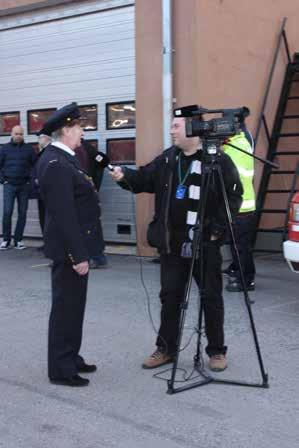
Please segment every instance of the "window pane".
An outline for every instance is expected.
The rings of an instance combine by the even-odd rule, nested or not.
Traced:
[[[97,105],[86,105],[82,106],[78,106],[81,114],[82,119],[83,117],[82,123],[83,129],[86,131],[90,131],[97,130]]]
[[[30,110],[27,112],[28,128],[28,134],[35,134],[41,130],[48,119],[56,110],[56,108],[47,108],[49,109]]]
[[[135,164],[135,139],[108,139],[107,142],[107,154],[112,164]]]
[[[136,124],[136,120],[135,115],[136,115],[135,102],[131,101],[132,102],[126,102],[110,103],[106,104],[106,111],[107,129],[118,129],[131,128],[135,128]]]
[[[0,113],[0,135],[4,136],[5,135],[10,135],[12,128],[17,125],[20,125],[20,113],[18,112],[3,112],[5,113]]]

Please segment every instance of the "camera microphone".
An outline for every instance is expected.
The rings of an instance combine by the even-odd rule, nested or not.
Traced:
[[[111,171],[115,170],[114,169],[114,167],[110,164],[110,160],[108,156],[104,153],[100,151],[98,151],[98,153],[96,157],[95,156],[95,160],[99,163],[102,168],[106,168],[106,167]]]

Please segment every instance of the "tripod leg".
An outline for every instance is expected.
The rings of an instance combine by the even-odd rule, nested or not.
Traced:
[[[202,346],[201,341],[202,333],[203,311],[203,306],[202,293],[204,289],[205,285],[204,267],[203,250],[203,238],[201,238],[199,243],[199,247],[200,273],[200,284],[198,293],[199,295],[200,304],[198,318],[198,325],[197,329],[198,333],[196,354],[194,357],[194,366],[198,368],[204,367],[201,364],[201,360]],[[200,189],[203,191],[203,196],[201,205],[200,210],[200,217],[203,217],[205,212],[210,183],[212,174],[211,170],[206,173],[205,170],[205,166],[203,166],[203,188]],[[203,229],[204,219],[200,220],[201,235],[203,235]]]
[[[234,233],[232,223],[232,218],[230,210],[227,196],[222,172],[221,168],[218,164],[216,167],[220,181],[221,186],[221,190],[225,205],[227,218],[231,237],[236,256],[238,267],[240,274],[240,278],[245,302],[248,312],[255,345],[256,350],[261,372],[262,377],[264,386],[268,384],[268,376],[265,371],[262,358],[258,339],[254,321],[252,312],[251,307],[250,300],[247,289],[239,254],[237,247]]]
[[[174,386],[180,351],[186,317],[186,313],[188,306],[190,295],[194,267],[196,258],[198,254],[198,247],[199,250],[201,278],[203,279],[203,245],[201,236],[203,229],[203,220],[199,218],[204,215],[208,192],[208,188],[212,172],[208,171],[207,173],[203,172],[202,177],[202,184],[201,189],[204,193],[202,198],[199,202],[197,217],[193,239],[193,250],[188,279],[185,290],[184,298],[181,307],[180,319],[178,336],[176,346],[176,351],[173,365],[171,378],[168,382],[168,393],[174,393]],[[201,304],[198,321],[198,331],[197,352],[195,358],[200,359],[201,341],[202,313],[202,306]],[[202,283],[201,285],[200,291],[202,288]]]

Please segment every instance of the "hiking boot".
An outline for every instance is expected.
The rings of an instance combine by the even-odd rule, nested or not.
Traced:
[[[173,362],[173,357],[164,352],[161,348],[158,347],[156,351],[146,359],[142,365],[142,368],[147,369],[152,369],[165,365],[165,364]]]
[[[227,360],[226,355],[222,354],[216,354],[212,356],[211,356],[209,360],[209,369],[213,371],[218,372],[225,370],[227,367]]]
[[[243,291],[243,288],[240,282],[236,280],[235,280],[231,282],[226,286],[226,290],[230,292],[239,292]],[[253,281],[246,283],[246,287],[247,291],[254,291],[255,289],[255,282]]]
[[[3,240],[0,245],[0,250],[6,250],[8,249],[10,245],[9,241]]]

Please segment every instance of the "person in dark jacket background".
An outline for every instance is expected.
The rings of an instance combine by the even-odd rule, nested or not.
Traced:
[[[95,246],[100,245],[100,236],[98,223],[100,219],[100,207],[97,193],[91,180],[81,168],[73,150],[79,145],[83,132],[80,123],[80,112],[75,102],[56,111],[45,124],[40,133],[52,136],[52,143],[45,148],[37,163],[37,174],[41,198],[45,204],[46,214],[44,233],[45,255],[53,261],[52,268],[52,305],[49,322],[48,353],[48,375],[51,383],[75,387],[88,386],[89,380],[80,376],[80,372],[91,373],[97,370],[96,365],[87,364],[79,352],[81,347],[84,315],[86,301],[89,265],[88,261]]]
[[[143,368],[151,369],[173,361],[176,352],[181,306],[188,277],[192,252],[193,227],[196,223],[198,206],[201,194],[201,165],[203,157],[200,138],[186,138],[185,118],[174,118],[171,129],[174,146],[168,149],[150,163],[136,170],[132,170],[115,166],[111,176],[122,188],[129,189],[136,193],[146,192],[155,194],[155,216],[148,229],[148,241],[150,245],[157,248],[160,254],[161,268],[161,322],[156,342],[157,348],[143,363]],[[227,367],[226,348],[224,344],[224,309],[222,293],[221,257],[220,248],[225,241],[226,227],[226,213],[224,201],[222,197],[219,179],[215,177],[208,192],[206,212],[203,225],[204,258],[203,262],[204,278],[204,289],[201,296],[205,319],[205,330],[208,342],[206,349],[209,359],[209,369],[216,371],[222,371]],[[243,191],[237,169],[229,157],[222,153],[218,155],[218,161],[222,169],[226,191],[232,215],[237,213],[241,204]],[[193,275],[197,284],[200,284],[200,271],[199,260],[196,260]]]
[[[37,176],[37,161],[36,162],[32,170],[31,179],[31,188],[30,199],[37,199],[39,221],[42,235],[44,234],[45,214],[45,207],[43,202],[40,196],[38,181]],[[37,155],[37,160],[39,159],[47,145],[49,145],[51,141],[51,137],[43,134],[38,133],[38,147],[39,151]],[[43,252],[44,245],[37,248],[38,251]]]
[[[100,188],[102,182],[104,170],[103,166],[96,159],[98,153],[97,149],[90,143],[84,139],[81,139],[81,145],[75,149],[76,156],[80,163],[81,167],[91,178],[98,193]],[[99,230],[101,237],[101,242],[100,246],[94,248],[94,253],[89,261],[89,268],[92,269],[104,268],[108,266],[107,258],[104,253],[105,245],[104,241],[102,228],[101,221],[98,222]]]
[[[15,126],[12,130],[11,137],[11,141],[3,146],[0,151],[0,168],[3,185],[3,240],[0,246],[0,250],[5,250],[9,248],[11,240],[11,223],[15,200],[17,198],[18,212],[18,217],[14,234],[14,244],[16,249],[26,249],[22,241],[24,229],[25,228],[30,190],[30,185],[31,171],[36,159],[36,155],[31,145],[24,142],[24,129],[20,126]]]

